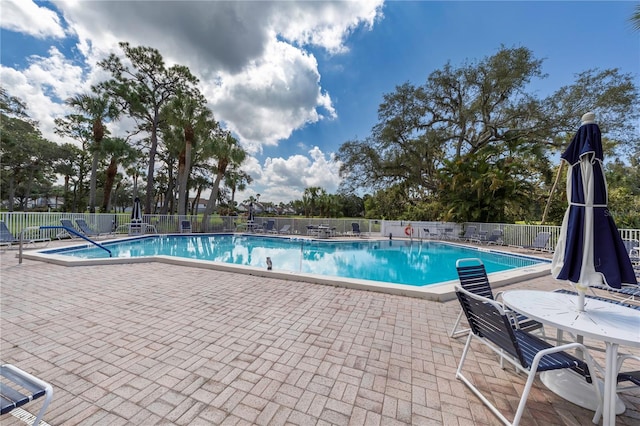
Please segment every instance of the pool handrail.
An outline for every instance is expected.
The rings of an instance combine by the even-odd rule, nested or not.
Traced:
[[[23,229],[20,234],[19,257],[19,264],[23,263],[22,262],[22,246],[23,234],[26,230],[31,229],[38,229],[42,230],[49,229],[62,229],[81,238],[102,249],[108,252],[110,257],[112,257],[112,253],[109,249],[85,236],[74,229],[65,226],[59,225],[53,225],[51,226],[47,226],[31,227]]]

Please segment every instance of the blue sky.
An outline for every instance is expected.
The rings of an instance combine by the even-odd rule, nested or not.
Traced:
[[[261,192],[261,200],[279,202],[299,198],[307,186],[320,186],[334,193],[340,181],[333,155],[346,140],[366,137],[377,120],[377,108],[384,95],[405,82],[421,85],[430,73],[449,62],[454,66],[477,61],[497,52],[502,47],[528,47],[542,62],[547,79],[532,82],[531,87],[541,98],[574,81],[575,74],[593,68],[619,68],[622,72],[633,74],[640,87],[640,32],[633,30],[629,19],[639,2],[551,2],[373,1],[351,2],[256,2],[160,1],[112,1],[34,2],[27,0],[0,0],[0,82],[11,94],[27,101],[32,116],[39,121],[46,138],[63,142],[53,131],[53,119],[70,111],[59,101],[84,90],[106,77],[94,64],[111,52],[119,52],[118,41],[157,48],[167,61],[187,65],[198,77],[216,118],[239,138],[251,155],[245,166],[255,181],[240,198]],[[116,134],[131,130],[131,122],[115,122],[111,129]]]

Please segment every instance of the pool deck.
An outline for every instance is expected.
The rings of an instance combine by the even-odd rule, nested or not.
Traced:
[[[54,253],[39,252],[39,250],[23,251],[23,259],[42,260],[64,266],[88,266],[153,262],[239,273],[271,278],[300,281],[317,284],[323,284],[362,290],[368,290],[392,294],[422,298],[437,301],[447,301],[456,299],[454,288],[455,280],[423,286],[381,282],[368,280],[307,273],[295,272],[279,269],[277,264],[271,269],[267,269],[266,264],[262,267],[241,265],[230,263],[163,255],[136,257],[92,258],[83,258]],[[446,243],[487,252],[509,252],[531,258],[542,258],[543,262],[529,266],[516,268],[490,274],[491,285],[496,288],[525,280],[550,275],[550,263],[545,261],[550,257],[550,253],[534,252],[512,247],[491,246],[447,241]],[[56,241],[58,245],[73,245],[86,247],[89,245],[82,241]],[[367,241],[384,242],[387,238],[375,237],[367,237]],[[354,238],[331,238],[331,241],[354,241]],[[255,237],[275,237],[269,234],[251,234]],[[480,257],[480,254],[468,253],[465,257]],[[318,241],[318,239],[297,236],[301,238]],[[282,238],[289,238],[289,236],[274,236]],[[320,241],[329,241],[325,238]]]
[[[19,266],[15,250],[0,250],[0,353],[2,363],[12,363],[53,384],[55,396],[44,418],[50,425],[286,425],[498,425],[499,421],[454,374],[466,339],[450,339],[448,333],[460,310],[458,301],[440,302],[398,295],[154,262],[148,263],[68,267],[27,259]],[[494,355],[475,345],[464,371],[483,371],[475,377],[509,418],[513,416],[525,379],[510,368],[501,371]],[[590,425],[593,413],[559,398],[536,379],[521,425]],[[617,418],[618,425],[637,425],[640,421],[640,393],[621,393],[628,410]],[[551,290],[564,285],[546,276],[503,287]],[[0,421],[3,426],[25,424],[9,414]],[[41,406],[38,401],[24,407],[33,412]],[[602,352],[592,352],[597,359],[603,360]]]

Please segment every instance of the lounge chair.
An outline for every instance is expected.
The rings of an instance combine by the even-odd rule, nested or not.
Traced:
[[[361,233],[359,224],[360,223],[354,222],[350,225],[352,225],[352,230],[351,235],[357,236],[361,236]]]
[[[289,231],[291,226],[290,224],[286,224],[277,232],[280,234],[285,234],[289,233]]]
[[[485,242],[487,245],[494,244],[499,245],[503,245],[504,239],[504,234],[502,230],[500,229],[494,229],[488,236]]]
[[[0,244],[4,245],[8,245],[15,244],[19,243],[19,239],[14,236],[3,221],[0,221]]]
[[[457,260],[456,267],[460,285],[464,289],[473,293],[492,300],[497,300],[493,293],[484,265],[480,259],[476,258],[465,258]],[[542,324],[525,316],[515,313],[511,313],[511,319],[514,326],[525,331],[531,331],[539,329],[543,331]],[[449,335],[451,337],[459,337],[468,333],[471,329],[464,329],[458,330],[464,312],[461,310]],[[501,293],[497,293],[498,299]]]
[[[85,235],[86,237],[95,238],[105,235],[105,234],[100,233],[91,229],[87,223],[84,219],[75,219],[75,221],[81,233]]]
[[[465,241],[470,241],[476,239],[477,239],[477,227],[475,226],[467,226],[465,230],[465,233],[458,239]]]
[[[579,343],[570,343],[559,346],[554,346],[532,334],[520,329],[514,328],[509,314],[502,305],[494,300],[472,293],[456,285],[455,292],[470,325],[471,330],[466,341],[456,373],[456,377],[468,386],[476,395],[503,423],[518,425],[524,413],[525,406],[537,372],[570,369],[582,376],[591,384],[597,401],[602,399],[599,387],[592,377],[595,372],[595,362],[585,346]],[[504,361],[511,363],[516,369],[528,375],[513,421],[509,421],[483,394],[463,372],[464,363],[474,340],[485,345],[500,357],[500,365]],[[575,357],[566,351],[578,349],[583,359]],[[481,371],[477,369],[473,375],[482,375]],[[478,356],[487,356],[482,352],[478,352]]]
[[[191,222],[188,220],[182,220],[180,223],[180,233],[192,233],[192,231]]]
[[[0,245],[9,246],[20,243],[20,239],[16,237],[11,232],[3,221],[0,221]],[[45,237],[32,237],[27,234],[23,233],[22,237],[23,239],[23,243],[32,244],[43,242],[49,242],[51,238]],[[34,231],[38,229],[35,227],[30,229]]]
[[[640,311],[640,305],[632,304],[627,302],[627,300],[618,300],[605,297],[598,296],[594,294],[585,294],[586,298],[597,300],[604,301]],[[574,295],[578,296],[578,293],[574,291],[566,289],[557,289],[553,292]]]
[[[81,233],[76,227],[70,219],[60,219],[60,221],[61,225],[68,229],[77,233]],[[75,238],[77,235],[72,232],[68,232],[65,230],[59,233],[58,232],[57,238],[59,239],[65,237]]]
[[[469,239],[469,242],[474,242],[478,244],[481,244],[487,242],[488,238],[488,231],[478,231],[478,232],[474,238]]]
[[[521,248],[536,250],[547,251],[547,245],[550,239],[551,235],[549,232],[539,232],[531,245],[523,246]]]
[[[268,220],[264,226],[262,231],[268,233],[275,233],[276,231],[274,227],[275,227],[275,220]]]
[[[599,290],[606,291],[608,294],[610,296],[617,300],[623,301],[640,301],[640,284],[626,284],[622,283],[620,290],[606,285],[589,285],[591,290],[597,289]]]
[[[32,424],[39,425],[47,408],[51,401],[53,396],[53,389],[51,385],[16,367],[10,364],[5,364],[0,367],[0,374],[2,381],[0,400],[1,404],[0,409],[0,414],[4,415],[19,407],[21,407],[38,398],[45,396],[44,402]]]

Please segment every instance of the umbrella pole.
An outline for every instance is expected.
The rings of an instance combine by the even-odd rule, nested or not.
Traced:
[[[585,307],[585,296],[586,292],[582,290],[578,290],[578,312],[585,312],[584,305]]]
[[[541,224],[545,223],[549,207],[553,194],[554,193],[558,183],[564,163],[562,160],[559,165],[557,175],[553,185],[550,191],[549,197],[542,217]]]

